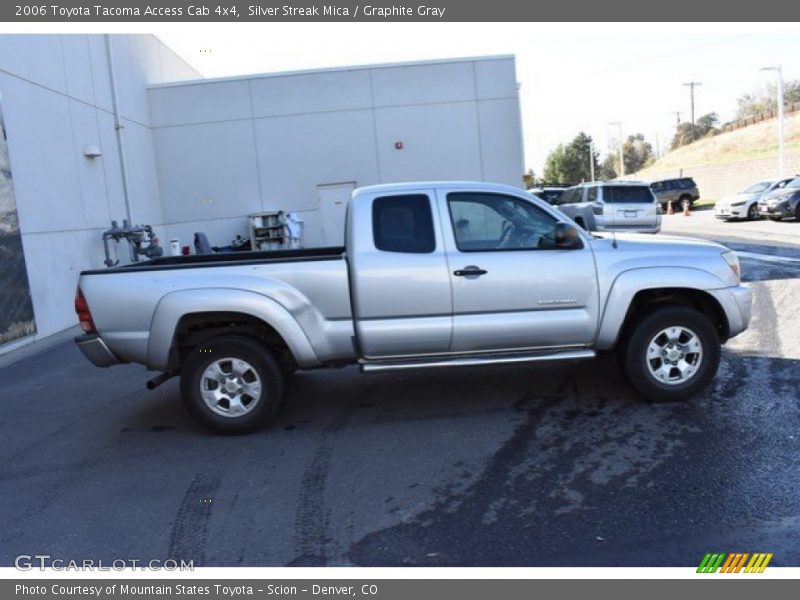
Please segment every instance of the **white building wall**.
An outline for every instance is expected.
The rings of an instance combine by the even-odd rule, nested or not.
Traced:
[[[245,77],[152,86],[149,92],[166,237],[176,237],[189,244],[194,231],[206,231],[213,246],[226,244],[237,234],[246,233],[246,214],[263,210],[290,210],[303,212],[306,246],[322,244],[322,229],[316,187],[330,183],[353,182],[360,186],[386,182],[447,179],[487,180],[521,186],[524,164],[514,58],[508,56]],[[395,142],[403,142],[402,150],[395,149]]]
[[[135,224],[153,224],[165,248],[173,235],[188,245],[194,231],[205,231],[214,245],[226,245],[235,235],[247,233],[245,215],[262,210],[301,210],[306,223],[306,245],[322,243],[322,228],[316,186],[347,182],[364,185],[393,181],[435,179],[492,180],[521,186],[524,167],[514,57],[503,57],[368,67],[206,81],[153,35],[110,35],[128,174],[131,213]],[[37,327],[36,340],[61,331],[76,323],[72,302],[79,271],[103,266],[102,234],[113,218],[121,223],[126,216],[105,35],[0,35],[0,88],[18,212]],[[99,146],[103,156],[91,160],[82,155],[85,145]],[[0,346],[0,355],[32,340],[28,338]],[[118,245],[124,263],[128,244]]]
[[[72,302],[79,272],[85,268],[102,267],[103,252],[101,234],[114,218],[121,222],[126,215],[112,106],[112,97],[105,37],[98,35],[0,35],[0,87],[17,207],[39,339],[63,330],[76,322]],[[123,133],[131,184],[130,194],[133,217],[136,222],[160,225],[163,220],[158,188],[146,90],[148,84],[198,77],[197,73],[153,36],[145,35],[111,36],[124,129]],[[100,146],[102,157],[90,160],[83,155],[85,145]],[[27,339],[0,346],[1,353],[31,340]]]

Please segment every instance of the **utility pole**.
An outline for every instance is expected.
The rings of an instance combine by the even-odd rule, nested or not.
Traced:
[[[672,113],[676,115],[676,127],[679,127],[681,123],[681,112],[679,111],[674,111],[676,112]]]
[[[590,171],[591,181],[594,182],[595,180],[595,175],[594,152],[594,144],[593,139],[590,138],[589,145],[589,151]]]
[[[778,176],[783,177],[785,173],[785,141],[784,136],[785,124],[784,105],[785,101],[784,96],[784,84],[781,65],[773,67],[765,67],[760,70],[765,71],[776,71],[778,80],[777,93],[778,115],[778,131],[779,153],[779,165]]]
[[[695,103],[694,99],[695,95],[695,87],[703,85],[701,82],[690,81],[692,82],[685,83],[682,85],[690,87],[691,105],[691,121],[693,126],[695,123]]]
[[[608,125],[616,125],[618,129],[618,154],[619,158],[620,170],[619,178],[625,177],[625,170],[623,154],[623,148],[622,127],[621,120],[616,122],[609,122]]]

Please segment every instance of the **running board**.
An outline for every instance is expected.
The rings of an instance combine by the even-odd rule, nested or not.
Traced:
[[[432,357],[428,358],[363,361],[361,365],[361,371],[367,373],[426,368],[476,366],[562,360],[575,360],[595,358],[596,354],[593,350],[582,349],[576,350],[522,354],[455,356],[450,358],[444,357]]]

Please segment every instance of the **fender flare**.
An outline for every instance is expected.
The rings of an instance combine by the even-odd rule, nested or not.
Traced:
[[[727,284],[711,273],[694,267],[643,267],[625,271],[619,274],[612,284],[604,304],[595,346],[599,350],[609,350],[616,344],[629,309],[636,294],[644,290],[667,289],[683,289],[708,293],[710,299],[719,304],[716,298],[709,291],[728,287]]]
[[[244,314],[261,320],[276,330],[286,343],[299,367],[304,368],[319,366],[320,362],[307,337],[295,319],[285,308],[275,301],[261,294],[240,289],[224,288],[196,288],[172,292],[165,295],[158,302],[151,322],[147,356],[149,368],[166,370],[169,359],[169,351],[173,344],[177,325],[184,316],[195,313],[216,312],[232,312]]]

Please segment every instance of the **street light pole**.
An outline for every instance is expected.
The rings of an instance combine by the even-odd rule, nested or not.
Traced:
[[[625,168],[623,154],[622,124],[620,120],[616,122],[609,122],[608,125],[616,125],[618,129],[618,155],[620,167],[620,172],[619,177],[621,178],[625,176]]]
[[[594,152],[594,144],[593,139],[590,139],[589,144],[589,151],[590,171],[591,181],[594,182],[595,180],[595,175]]]
[[[783,177],[786,171],[785,156],[785,125],[784,102],[784,84],[781,65],[773,67],[765,67],[760,70],[765,71],[777,71],[777,93],[778,115],[778,131],[779,153],[779,163],[778,176]]]

